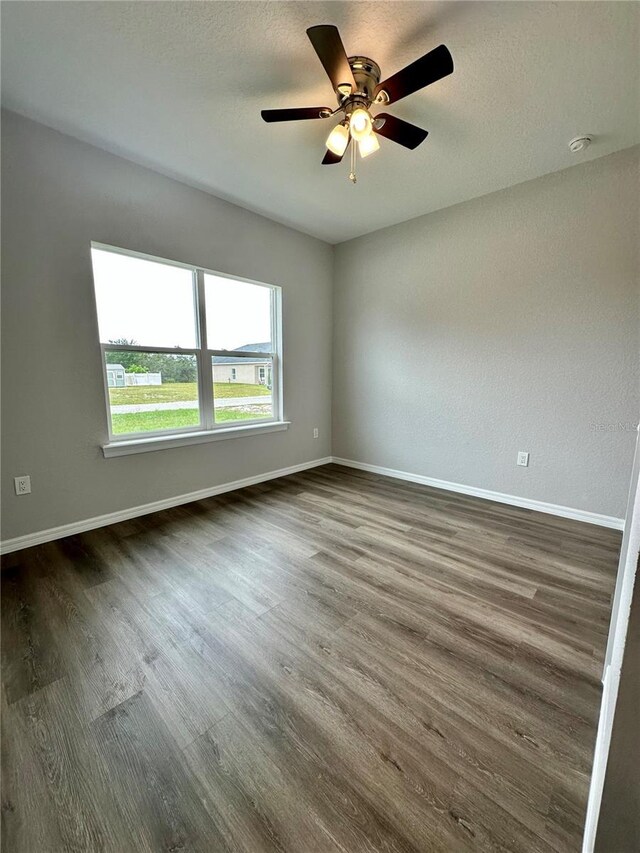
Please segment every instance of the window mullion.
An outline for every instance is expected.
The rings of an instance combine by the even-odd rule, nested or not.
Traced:
[[[105,353],[114,352],[149,353],[153,354],[184,355],[198,355],[198,349],[189,349],[177,347],[139,346],[106,344],[101,343],[101,347]]]
[[[214,425],[214,410],[213,387],[212,362],[207,350],[206,308],[205,299],[204,273],[201,269],[195,270],[199,340],[199,349],[198,358],[199,368],[198,372],[199,380],[199,393],[201,422],[205,429],[212,429]]]
[[[280,291],[272,290],[271,297],[271,332],[272,348],[275,352],[272,356],[272,388],[273,414],[275,418],[282,420],[284,415],[283,410],[283,397],[282,388],[283,382],[281,357],[282,349],[281,330],[282,326],[281,319],[281,296]]]
[[[276,353],[275,349],[271,351],[262,351],[258,352],[230,350],[215,350],[213,349],[208,352],[213,356],[221,356],[226,357],[230,356],[236,358],[250,360],[258,358],[259,359],[266,359],[274,357]]]

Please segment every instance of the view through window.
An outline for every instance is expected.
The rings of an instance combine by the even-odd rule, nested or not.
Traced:
[[[279,416],[277,299],[278,287],[241,281],[199,269],[145,257],[104,246],[93,245],[92,258],[100,340],[102,346],[111,438],[135,437],[142,433],[152,435],[208,429],[276,420]]]

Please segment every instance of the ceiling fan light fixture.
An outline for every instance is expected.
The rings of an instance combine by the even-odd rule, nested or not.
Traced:
[[[428,137],[428,132],[390,114],[384,113],[373,116],[370,111],[381,104],[392,104],[440,80],[453,72],[454,66],[450,52],[443,43],[382,81],[380,67],[372,58],[360,54],[348,56],[336,26],[331,24],[321,24],[307,28],[307,35],[328,77],[337,99],[337,109],[326,106],[261,110],[261,117],[266,122],[285,122],[301,120],[325,119],[340,113],[342,120],[330,133],[326,143],[327,149],[322,160],[322,165],[339,164],[349,150],[351,164],[350,179],[356,183],[356,163],[358,150],[363,158],[380,149],[378,134],[410,150],[417,148]]]
[[[361,158],[364,158],[377,151],[381,147],[375,133],[370,133],[367,137],[358,141],[358,146]]]
[[[368,111],[362,107],[358,107],[350,114],[349,124],[351,135],[358,142],[369,136],[372,131],[372,120]]]
[[[345,122],[341,122],[331,131],[326,141],[326,147],[334,154],[339,157],[343,155],[349,141],[349,130]]]

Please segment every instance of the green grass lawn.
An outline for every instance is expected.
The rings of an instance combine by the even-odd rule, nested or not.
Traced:
[[[197,383],[168,383],[157,386],[136,386],[109,389],[110,401],[112,405],[119,405],[170,402],[197,400]],[[214,394],[216,398],[266,396],[271,394],[271,390],[263,385],[258,385],[239,383],[214,383]]]
[[[195,409],[177,409],[154,412],[148,412],[121,414],[112,415],[112,425],[113,433],[120,435],[128,433],[143,432],[196,426],[199,422],[199,411]],[[262,415],[255,413],[232,411],[216,411],[216,423],[221,423],[227,421],[236,421],[258,419]],[[270,417],[271,413],[266,413],[263,417]]]

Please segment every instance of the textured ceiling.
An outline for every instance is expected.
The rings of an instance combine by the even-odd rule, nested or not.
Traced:
[[[333,243],[618,150],[640,142],[639,75],[640,3],[610,2],[373,2],[3,2],[2,7],[2,77],[4,106]],[[304,31],[318,22],[337,24],[349,54],[365,54],[379,62],[384,78],[442,42],[450,48],[455,64],[454,74],[393,106],[389,111],[430,131],[427,141],[413,153],[382,138],[380,151],[361,164],[357,186],[349,184],[347,163],[327,168],[320,165],[331,120],[269,125],[260,120],[261,108],[332,104],[332,89]],[[566,143],[581,132],[594,135],[594,143],[585,154],[571,156]]]

